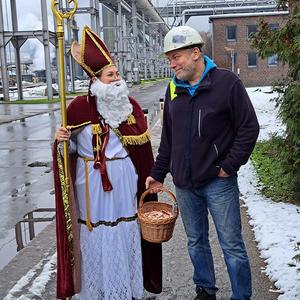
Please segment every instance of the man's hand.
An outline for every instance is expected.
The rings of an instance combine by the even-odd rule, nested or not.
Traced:
[[[150,193],[157,193],[159,192],[159,188],[160,188],[164,185],[161,182],[157,181],[153,178],[150,176],[146,178],[146,180],[145,185],[146,189],[151,189]]]
[[[218,177],[228,177],[231,175],[228,174],[221,168],[219,172]]]

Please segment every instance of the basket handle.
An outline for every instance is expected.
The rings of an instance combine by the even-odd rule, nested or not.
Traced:
[[[167,193],[169,197],[173,202],[173,209],[175,213],[177,213],[178,207],[176,198],[174,194],[166,188],[164,187],[157,187],[159,188],[154,188],[159,192],[163,192]],[[145,190],[143,194],[141,196],[139,203],[139,208],[141,208],[144,202],[144,197],[145,199],[146,195],[150,193],[152,189],[151,188],[146,190]]]

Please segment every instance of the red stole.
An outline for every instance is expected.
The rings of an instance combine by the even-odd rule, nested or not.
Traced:
[[[67,115],[68,125],[71,126],[71,130],[74,130],[92,123],[93,138],[92,141],[93,145],[94,159],[94,168],[99,170],[101,174],[102,184],[104,191],[109,191],[113,189],[107,173],[106,166],[105,149],[108,143],[109,137],[109,130],[113,130],[109,126],[100,120],[101,117],[97,110],[96,101],[95,96],[81,96],[74,99],[70,104],[67,111]],[[131,103],[133,106],[133,115],[135,120],[135,124],[129,124],[126,121],[119,125],[118,131],[121,135],[128,136],[137,136],[147,132],[147,126],[142,111],[134,99],[129,98]]]

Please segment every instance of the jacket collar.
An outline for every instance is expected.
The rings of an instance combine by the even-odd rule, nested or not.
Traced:
[[[205,88],[209,86],[211,81],[210,80],[209,72],[213,69],[217,67],[217,65],[208,56],[204,56],[205,67],[204,72],[203,72],[201,77],[197,83],[193,85],[190,85],[187,81],[183,81],[178,79],[174,76],[173,80],[176,86],[177,89],[179,87],[178,92],[185,90],[187,90],[192,97],[198,89],[199,88]]]

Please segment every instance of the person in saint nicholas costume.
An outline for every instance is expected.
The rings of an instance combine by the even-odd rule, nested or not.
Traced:
[[[56,132],[53,153],[53,163],[56,205],[57,269],[57,298],[62,299],[74,296],[82,300],[114,300],[141,299],[145,290],[157,294],[162,291],[162,257],[161,244],[147,242],[141,238],[139,225],[137,219],[137,209],[138,201],[145,188],[144,181],[149,174],[154,162],[147,125],[143,112],[136,100],[129,96],[128,88],[120,76],[109,51],[104,43],[87,25],[83,30],[81,44],[74,42],[71,48],[72,55],[91,78],[88,95],[75,97],[67,108],[67,128],[59,127]],[[69,149],[70,181],[69,196],[66,187],[62,153],[63,141],[68,141]],[[148,195],[147,201],[157,200],[157,195]]]

